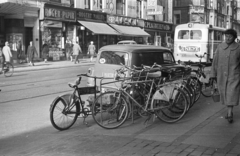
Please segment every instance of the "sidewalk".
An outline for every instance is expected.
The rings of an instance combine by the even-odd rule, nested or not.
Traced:
[[[73,67],[77,65],[90,65],[95,63],[95,57],[91,63],[90,59],[79,59],[80,62],[76,64],[73,63],[75,62],[67,61],[68,60],[60,61],[49,61],[45,63],[44,61],[39,62],[35,62],[34,65],[35,66],[29,66],[29,64],[27,63],[20,64],[18,63],[14,63],[14,72],[23,72],[27,71],[42,70],[58,68],[60,68]]]

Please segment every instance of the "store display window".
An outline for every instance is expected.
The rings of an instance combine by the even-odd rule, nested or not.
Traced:
[[[44,21],[42,25],[43,25],[42,32],[42,44],[48,44],[49,48],[49,57],[52,58],[54,59],[52,60],[60,60],[62,56],[63,57],[65,56],[62,49],[63,49],[62,38],[62,22],[54,21]]]

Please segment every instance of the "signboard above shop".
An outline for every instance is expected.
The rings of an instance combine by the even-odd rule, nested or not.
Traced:
[[[119,16],[115,15],[107,15],[107,23],[112,24],[122,25],[135,26],[143,27],[144,25],[144,24],[143,20],[130,17]]]
[[[106,19],[106,13],[103,13],[95,11],[91,11],[83,9],[77,9],[76,13],[77,15],[77,20],[93,20],[104,21],[105,23]]]
[[[164,23],[156,22],[152,21],[144,20],[144,28],[149,29],[161,30],[166,31],[172,31],[173,25],[172,24]]]
[[[52,5],[49,5],[45,4],[44,11],[44,19],[60,20],[63,21],[70,21],[75,22],[76,20],[76,11],[69,8],[69,9],[65,7],[56,6]]]

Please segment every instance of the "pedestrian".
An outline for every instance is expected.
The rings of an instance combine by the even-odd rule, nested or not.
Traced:
[[[72,44],[70,40],[67,40],[65,46],[65,51],[67,60],[71,60],[72,62]]]
[[[17,57],[19,61],[20,65],[22,62],[23,54],[21,41],[20,39],[16,44],[17,53]]]
[[[95,44],[94,46],[93,41],[91,41],[89,46],[88,47],[88,54],[90,55],[91,59],[90,59],[92,63],[93,58],[95,54],[95,49],[96,51]]]
[[[75,65],[77,61],[79,64],[79,56],[81,52],[82,54],[82,50],[78,43],[75,41],[73,43],[73,55],[75,58],[74,64],[75,62]]]
[[[210,82],[212,83],[213,80],[217,80],[217,84],[220,95],[220,99],[221,103],[227,107],[227,115],[224,117],[228,120],[229,124],[233,122],[233,107],[239,105],[240,101],[240,49],[240,45],[234,41],[237,37],[237,32],[233,29],[227,29],[224,34],[225,34],[225,42],[220,44],[217,48],[215,52],[214,58],[212,64],[210,76]]]
[[[2,50],[3,58],[3,63],[2,64],[3,68],[2,66],[2,70],[3,72],[4,65],[9,63],[10,62],[11,62],[12,55],[9,45],[8,40],[7,42],[6,40],[5,45]]]
[[[37,51],[35,47],[36,46],[34,46],[32,41],[30,41],[30,45],[28,46],[27,53],[29,64],[30,65],[34,66],[34,55],[37,55]]]
[[[45,40],[42,46],[42,56],[44,60],[45,64],[48,60],[49,52],[49,47],[46,41]]]
[[[2,66],[2,71],[1,69],[0,74],[3,72],[4,66],[4,61],[5,61],[2,49],[0,46],[0,62]]]

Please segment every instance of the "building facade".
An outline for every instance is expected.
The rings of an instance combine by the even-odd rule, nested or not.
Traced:
[[[173,4],[173,21],[174,25],[176,25],[191,22],[203,23],[210,24],[214,26],[225,28],[234,28],[238,33],[239,35],[240,31],[240,0],[175,0]]]
[[[95,45],[98,49],[105,45],[111,44],[115,44],[119,41],[124,40],[134,40],[140,44],[147,44],[159,46],[168,46],[173,36],[173,0],[5,0],[0,3],[0,47],[4,46],[4,41],[9,41],[12,52],[16,55],[16,45],[19,41],[22,45],[21,49],[26,55],[29,42],[32,41],[38,52],[38,57],[42,58],[41,54],[42,44],[47,43],[50,47],[50,51],[49,55],[52,60],[60,60],[65,58],[65,54],[64,51],[66,40],[77,41],[83,49],[83,53],[87,53],[87,48],[90,41],[94,41]]]

